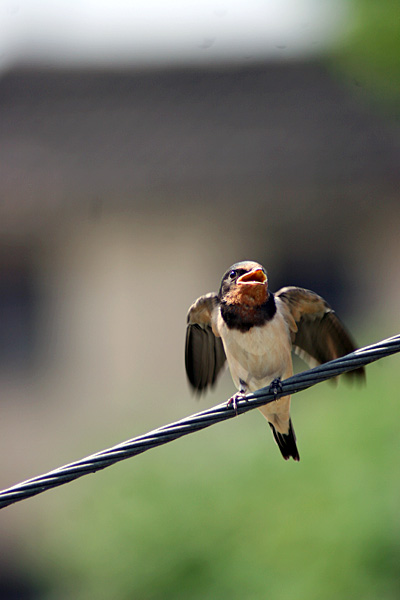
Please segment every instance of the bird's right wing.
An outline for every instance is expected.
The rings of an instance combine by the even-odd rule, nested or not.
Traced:
[[[190,383],[194,390],[201,392],[209,386],[214,386],[218,375],[225,363],[226,357],[221,338],[213,331],[212,324],[212,314],[218,305],[218,298],[216,293],[209,293],[199,298],[189,309],[187,319],[186,341],[185,350],[185,363],[187,376]]]

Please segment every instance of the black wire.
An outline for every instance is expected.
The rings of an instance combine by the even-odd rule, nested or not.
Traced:
[[[228,406],[226,402],[173,423],[169,424],[120,444],[21,483],[0,492],[0,509],[4,507],[74,480],[84,475],[98,471],[118,462],[212,425],[261,406],[281,396],[297,393],[320,382],[366,365],[377,360],[400,351],[400,334],[399,334],[314,368],[295,375],[281,382],[281,387],[278,394],[266,387],[248,395],[237,403],[237,413],[232,406]]]

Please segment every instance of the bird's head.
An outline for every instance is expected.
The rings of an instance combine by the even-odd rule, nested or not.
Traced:
[[[227,270],[222,279],[219,294],[220,300],[228,304],[245,304],[249,306],[257,306],[262,304],[268,299],[268,280],[266,271],[260,264],[252,261],[243,261],[233,265]]]

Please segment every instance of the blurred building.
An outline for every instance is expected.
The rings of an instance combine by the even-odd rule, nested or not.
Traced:
[[[216,287],[222,272],[233,262],[246,256],[258,258],[269,267],[273,289],[289,282],[315,288],[340,309],[354,312],[354,302],[366,296],[380,301],[375,282],[384,283],[382,264],[388,265],[397,236],[399,166],[399,144],[396,130],[354,100],[350,92],[341,89],[318,63],[243,68],[139,73],[25,71],[11,72],[0,81],[0,176],[2,191],[0,234],[2,329],[0,359],[2,368],[46,368],[54,361],[72,360],[65,373],[93,364],[99,388],[104,390],[104,378],[112,370],[111,388],[122,378],[129,381],[143,353],[144,330],[138,353],[138,331],[157,309],[162,293],[180,296],[167,308],[176,323],[170,335],[179,342],[187,305],[195,295]],[[168,352],[166,372],[174,374],[181,357]]]

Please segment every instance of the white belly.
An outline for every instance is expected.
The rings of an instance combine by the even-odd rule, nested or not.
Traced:
[[[282,315],[277,311],[273,319],[261,327],[253,327],[247,332],[243,333],[234,329],[228,329],[218,310],[217,321],[217,329],[222,339],[232,378],[237,388],[241,388],[241,379],[245,384],[246,391],[254,391],[269,384],[278,377],[283,379],[292,375],[291,341],[288,327]]]

